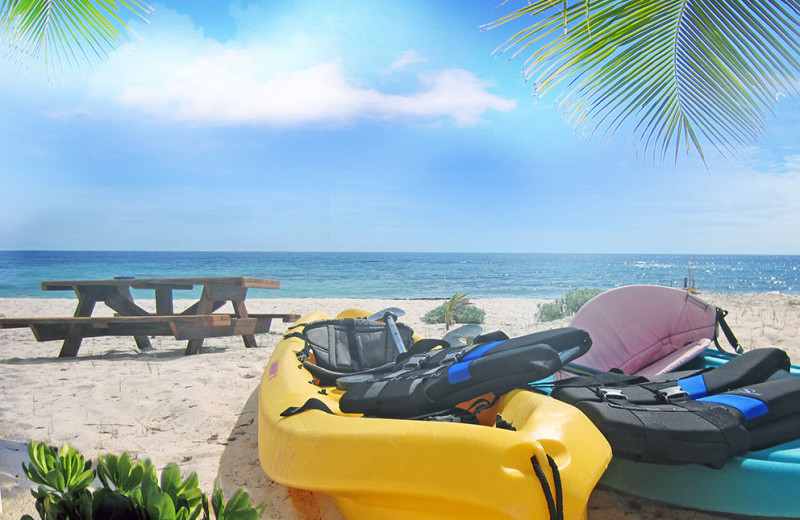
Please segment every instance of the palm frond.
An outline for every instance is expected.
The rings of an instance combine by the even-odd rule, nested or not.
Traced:
[[[680,150],[696,150],[704,161],[703,143],[709,143],[725,156],[736,156],[739,149],[754,143],[774,109],[779,95],[797,94],[800,65],[800,3],[796,0],[571,0],[537,0],[484,27],[497,27],[530,15],[535,22],[510,37],[497,53],[513,51],[512,58],[528,52],[522,72],[540,97],[559,89],[558,106],[571,123],[591,136],[609,137],[623,127],[632,128],[629,143],[663,163],[670,150],[674,150],[676,163]]]
[[[124,30],[131,31],[120,16],[120,10],[130,11],[146,21],[146,17],[153,9],[145,3],[134,0],[0,0],[0,42],[5,60],[13,60],[26,67],[38,59],[44,60],[48,73],[58,69],[75,68],[82,63],[91,65],[94,60],[104,58],[122,42]]]

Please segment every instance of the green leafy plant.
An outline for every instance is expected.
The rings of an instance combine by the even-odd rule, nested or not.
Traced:
[[[42,443],[31,442],[28,447],[30,465],[22,464],[25,475],[39,487],[31,492],[36,500],[35,506],[41,520],[207,520],[211,519],[208,498],[198,487],[198,477],[193,471],[184,479],[177,464],[171,462],[162,470],[160,484],[156,469],[149,460],[133,462],[126,452],[118,456],[111,454],[99,458],[96,471],[91,469],[92,464],[70,445],[64,444],[59,451]],[[254,508],[246,491],[240,490],[226,503],[218,482],[216,481],[211,503],[216,520],[258,520],[265,508],[264,504]],[[94,490],[90,486],[97,477],[102,486]],[[24,515],[21,520],[34,520],[30,515]]]
[[[48,71],[67,68],[73,68],[82,62],[92,63],[96,57],[105,58],[122,42],[126,32],[133,32],[121,17],[134,14],[144,21],[154,10],[146,3],[134,0],[122,0],[111,2],[99,2],[88,0],[62,0],[36,1],[4,0],[0,5],[0,44],[4,48],[3,57],[16,59],[27,66],[33,60],[43,57]]]
[[[552,321],[564,318],[576,313],[585,303],[604,291],[601,289],[573,289],[565,293],[563,297],[552,302],[540,304],[536,317],[538,321],[543,322]]]
[[[89,487],[94,479],[94,473],[91,469],[92,463],[88,461],[76,450],[65,443],[58,455],[53,448],[40,443],[31,443],[27,447],[31,464],[27,467],[23,462],[23,471],[30,480],[40,486],[31,492],[36,501],[35,506],[41,520],[56,520],[66,518],[92,518],[92,495]],[[28,515],[24,515],[21,520],[34,520]]]
[[[430,311],[423,316],[422,321],[429,324],[444,323],[447,331],[455,323],[483,323],[485,316],[485,311],[474,306],[468,297],[467,293],[455,293],[446,302]]]
[[[216,520],[257,520],[263,511],[264,507],[263,505],[256,508],[252,506],[248,493],[239,489],[227,503],[224,500],[224,496],[217,480],[212,497],[212,505]],[[208,505],[207,498],[204,497],[203,507],[207,518],[208,512]]]
[[[794,2],[738,0],[717,1],[663,0],[530,0],[505,17],[485,26],[489,28],[527,19],[498,51],[527,55],[522,71],[540,97],[552,89],[561,91],[555,104],[576,127],[591,135],[611,136],[619,129],[631,130],[631,146],[646,153],[650,150],[663,161],[671,150],[677,163],[679,151],[695,149],[703,157],[702,141],[709,142],[725,156],[734,155],[754,142],[783,95],[798,94],[800,12]]]

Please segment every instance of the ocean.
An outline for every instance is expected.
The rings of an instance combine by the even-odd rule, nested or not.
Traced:
[[[281,290],[252,290],[247,297],[277,298],[284,297],[401,298],[428,299],[448,297],[456,292],[466,292],[472,297],[520,297],[554,299],[575,288],[596,288],[607,289],[630,284],[651,284],[682,287],[690,275],[699,291],[740,293],[776,291],[800,295],[800,256],[603,254],[374,253],[248,252],[0,251],[0,297],[75,297],[68,291],[42,292],[39,284],[45,280],[106,279],[121,276],[148,278],[220,276],[244,276],[276,279],[281,282]],[[200,290],[176,292],[176,297],[197,297]],[[142,297],[153,294],[143,291]]]

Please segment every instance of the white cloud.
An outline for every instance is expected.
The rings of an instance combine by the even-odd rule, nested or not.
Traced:
[[[391,64],[390,69],[393,70],[401,70],[418,63],[422,63],[427,61],[424,57],[420,56],[416,51],[410,50],[403,53],[396,61]]]
[[[509,111],[515,107],[515,102],[491,94],[485,90],[488,84],[471,73],[462,69],[448,69],[421,76],[422,83],[427,89],[421,92],[408,96],[382,95],[381,107],[387,115],[444,116],[450,117],[459,125],[463,126],[476,124],[486,110]]]
[[[154,26],[136,27],[145,39],[123,47],[89,79],[89,106],[100,112],[116,109],[120,105],[155,118],[211,126],[250,124],[284,127],[311,124],[334,125],[369,120],[421,120],[426,123],[450,120],[460,126],[477,124],[489,110],[506,111],[515,108],[515,102],[492,93],[490,83],[463,69],[434,67],[429,63],[411,73],[408,66],[427,61],[414,50],[406,50],[391,64],[381,63],[380,56],[397,54],[381,48],[353,49],[308,35],[298,28],[282,28],[277,34],[265,28],[245,39],[239,36],[224,43],[204,35],[187,16],[164,8]],[[98,101],[113,104],[99,110]],[[389,80],[382,74],[387,71],[393,72]]]
[[[231,125],[249,123],[285,126],[309,123],[340,123],[362,118],[390,119],[399,117],[436,118],[450,118],[459,126],[477,124],[485,112],[491,110],[508,111],[515,107],[515,102],[492,94],[486,90],[489,84],[463,69],[447,69],[428,73],[419,78],[423,89],[407,94],[392,94],[359,85],[349,79],[341,61],[323,63],[292,71],[265,75],[268,65],[254,58],[265,54],[259,51],[226,49],[213,55],[198,58],[190,63],[174,67],[171,73],[146,85],[125,87],[118,97],[119,102],[128,107],[140,109],[162,117],[183,121],[214,125]]]

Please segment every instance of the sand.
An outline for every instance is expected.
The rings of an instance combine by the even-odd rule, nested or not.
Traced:
[[[276,323],[273,333],[257,336],[259,348],[245,350],[240,337],[207,339],[201,356],[183,356],[184,343],[166,337],[153,338],[153,352],[139,353],[131,337],[86,338],[77,358],[57,359],[60,341],[36,342],[29,329],[0,330],[0,489],[3,519],[18,520],[23,513],[35,514],[27,480],[22,474],[21,463],[26,460],[26,445],[31,439],[55,445],[68,442],[93,459],[102,453],[127,451],[139,459],[150,458],[159,469],[171,462],[178,462],[184,474],[197,471],[202,489],[209,492],[218,477],[228,497],[239,487],[249,491],[255,502],[267,502],[266,519],[338,519],[342,517],[328,496],[288,489],[271,481],[261,470],[257,457],[257,389],[263,369],[286,324]],[[800,297],[777,294],[703,294],[699,297],[729,311],[728,321],[746,349],[774,346],[786,349],[795,362],[800,361]],[[317,309],[334,314],[350,306],[374,310],[392,306],[404,309],[408,313],[402,320],[424,336],[442,337],[444,325],[424,325],[419,318],[442,302],[424,300],[254,299],[247,301],[250,312],[292,312],[303,314]],[[712,519],[720,516],[681,510],[598,487],[589,501],[589,519]],[[503,330],[512,336],[565,325],[565,322],[536,323],[534,316],[541,300],[506,298],[472,300],[486,312],[485,330]],[[74,299],[0,299],[0,316],[70,316],[74,310]],[[112,314],[108,309],[98,308],[97,314]],[[145,308],[152,302],[136,301]]]

